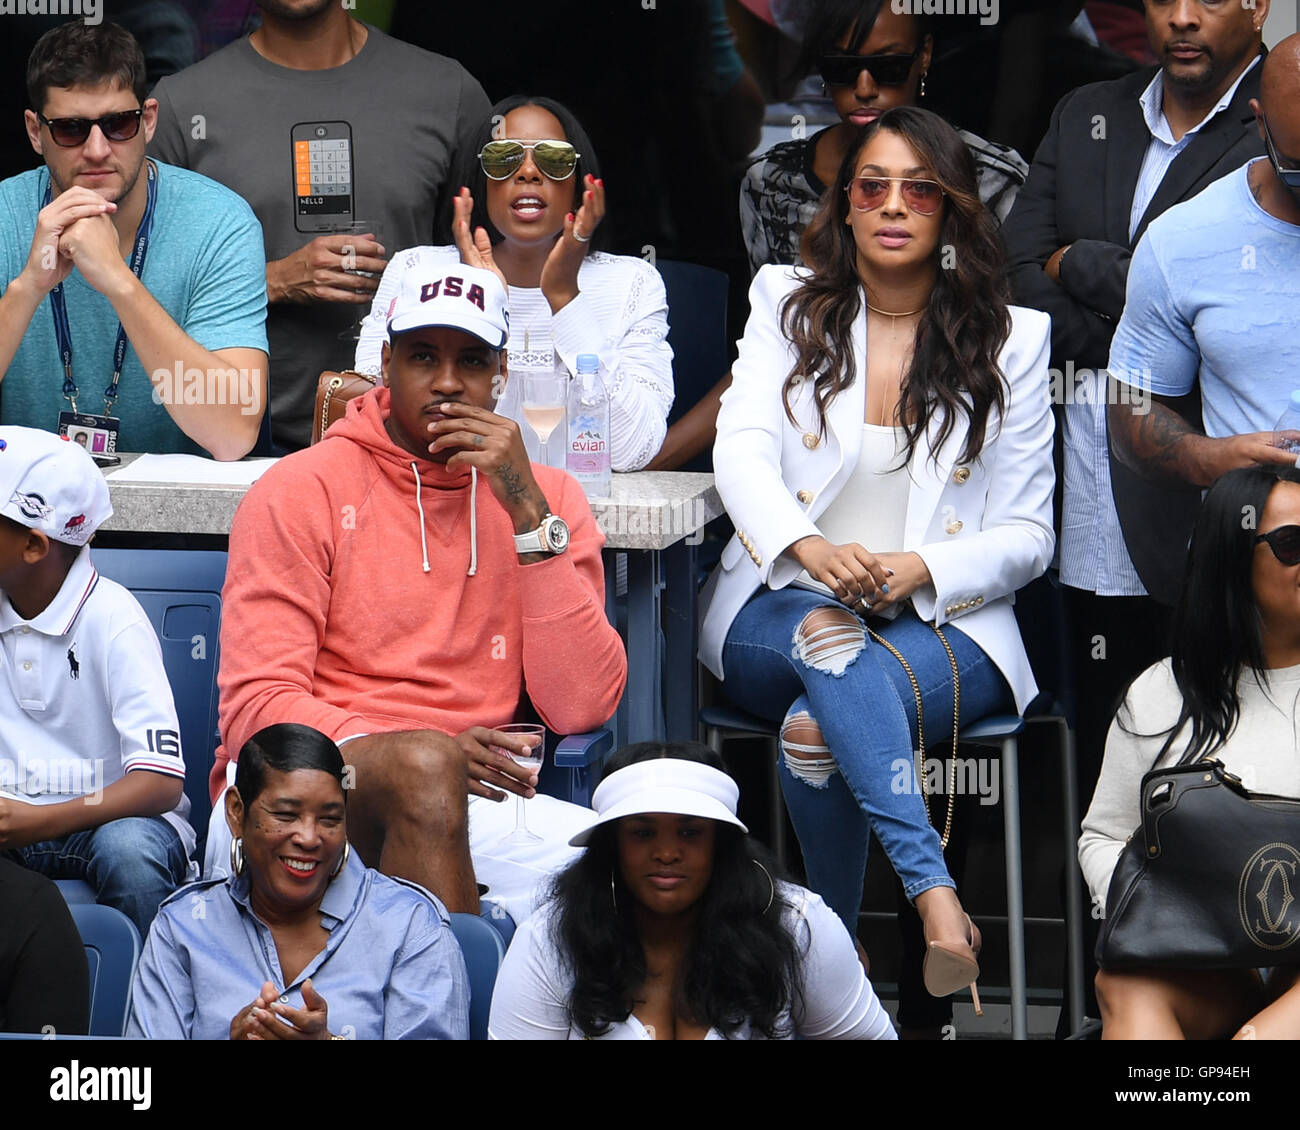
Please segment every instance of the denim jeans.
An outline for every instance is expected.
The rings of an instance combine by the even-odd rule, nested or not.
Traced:
[[[910,900],[936,886],[954,886],[943,858],[939,835],[929,822],[915,773],[916,696],[898,658],[861,631],[842,632],[835,660],[813,659],[799,632],[806,615],[819,608],[848,609],[823,595],[792,587],[774,591],[762,589],[740,612],[730,629],[724,651],[725,689],[732,702],[773,722],[805,712],[818,724],[835,767],[820,776],[783,751],[779,770],[785,798],[803,853],[810,887],[822,896],[856,937],[870,831],[874,831]],[[906,657],[921,689],[926,743],[930,748],[952,740],[953,668],[938,636],[908,605],[893,622],[871,617],[867,624]],[[954,626],[944,629],[960,670],[962,724],[1011,707],[1012,694],[1001,672],[978,646]],[[947,795],[934,795],[929,803],[947,805]]]
[[[44,841],[21,847],[13,853],[23,865],[51,879],[84,879],[95,889],[98,902],[116,908],[132,920],[144,940],[161,901],[186,879],[188,863],[177,831],[161,817],[127,817],[72,834],[61,840]]]

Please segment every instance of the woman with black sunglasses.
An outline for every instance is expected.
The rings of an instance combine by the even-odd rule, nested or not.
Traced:
[[[1045,571],[1052,555],[1052,418],[1045,394],[1050,323],[1043,313],[1011,306],[994,224],[978,198],[970,152],[944,119],[920,108],[899,106],[867,126],[838,169],[807,234],[807,267],[764,266],[751,286],[751,313],[719,418],[714,463],[718,491],[737,530],[703,596],[700,656],[738,706],[781,724],[780,781],[803,851],[809,883],[856,934],[869,836],[874,831],[920,917],[924,945],[905,946],[904,969],[938,998],[974,981],[979,937],[959,903],[943,852],[953,825],[956,762],[932,755],[918,768],[913,751],[951,743],[960,725],[1013,707],[1021,712],[1037,692],[1011,606],[1012,593]]]
[[[378,375],[390,304],[408,271],[428,270],[435,277],[456,260],[497,273],[508,289],[510,308],[507,374],[549,366],[555,354],[574,372],[579,353],[598,353],[605,369],[610,399],[612,469],[618,471],[641,470],[663,443],[673,390],[665,287],[656,269],[643,259],[600,252],[605,189],[591,141],[570,111],[552,99],[515,96],[494,105],[476,137],[461,155],[456,183],[463,185],[454,201],[453,245],[412,248],[394,255],[384,274],[357,344],[356,369]],[[519,398],[500,403],[498,410],[513,417],[522,412]]]
[[[821,0],[812,7],[797,65],[797,74],[819,73],[841,121],[810,136],[778,144],[751,165],[742,183],[740,204],[743,233],[753,271],[766,263],[799,264],[801,237],[858,130],[892,107],[918,105],[932,61],[933,42],[919,4],[910,5],[917,13],[901,12],[886,0]],[[975,160],[980,198],[999,222],[1005,219],[1029,169],[1016,150],[987,141],[967,131],[958,131]]]
[[[1141,780],[1149,770],[1211,757],[1220,761],[1252,791],[1300,798],[1300,479],[1300,469],[1258,465],[1225,473],[1207,491],[1191,542],[1182,594],[1175,614],[1172,655],[1146,670],[1130,685],[1109,732],[1101,774],[1079,840],[1079,861],[1098,912],[1105,911],[1111,876],[1128,839],[1141,824]],[[1274,970],[1266,986],[1254,970],[1141,969],[1101,971],[1095,979],[1105,1039],[1147,1039],[1268,1038],[1300,1039],[1300,986],[1283,993],[1295,977],[1292,967]],[[1235,903],[1238,891],[1206,893]]]

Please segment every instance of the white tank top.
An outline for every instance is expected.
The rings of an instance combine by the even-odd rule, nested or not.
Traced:
[[[906,433],[902,427],[863,424],[863,437],[858,461],[841,491],[816,522],[821,533],[832,544],[840,545],[856,542],[873,553],[896,552],[903,550],[905,525],[911,482],[906,463],[901,456],[905,448]],[[791,584],[825,593],[830,590],[802,571]]]

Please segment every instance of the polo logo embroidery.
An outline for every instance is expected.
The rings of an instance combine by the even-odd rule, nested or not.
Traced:
[[[70,647],[67,652],[71,678],[75,680],[79,679],[80,669],[79,663],[74,653],[74,648]]]
[[[425,285],[421,288],[420,297],[422,302],[427,302],[437,298],[440,292],[445,297],[463,297],[478,307],[481,311],[485,311],[485,295],[482,287],[476,284],[470,285],[467,293],[464,289],[464,279],[454,276],[449,276],[443,279]]]
[[[9,500],[11,504],[16,505],[21,513],[29,519],[43,521],[48,520],[53,511],[41,495],[34,492],[27,492],[15,491]]]

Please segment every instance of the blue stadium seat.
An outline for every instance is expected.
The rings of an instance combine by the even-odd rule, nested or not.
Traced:
[[[198,838],[195,857],[201,860],[210,809],[208,777],[219,741],[217,685],[221,596],[227,557],[226,552],[152,549],[92,549],[92,559],[100,574],[128,588],[142,606],[160,640],[166,672],[175,699],[187,772],[184,790],[190,801],[190,822]],[[82,880],[58,880],[58,885],[70,905],[94,904],[94,891]]]
[[[70,910],[86,949],[91,997],[89,1034],[93,1037],[120,1037],[124,1035],[128,1018],[134,975],[141,952],[141,940],[133,923],[124,915],[112,907],[96,905],[72,905]]]
[[[220,551],[107,549],[91,551],[98,572],[129,589],[143,607],[162,645],[164,663],[176,704],[187,771],[185,789],[191,805],[190,821],[200,839],[199,858],[210,809],[208,778],[219,742],[217,679],[222,588],[225,578],[227,554]]]
[[[451,929],[462,949],[468,971],[471,997],[470,1010],[470,1039],[485,1041],[488,1037],[488,1020],[493,989],[497,975],[505,954],[505,946],[499,932],[482,917],[464,913],[451,913]]]
[[[727,336],[728,278],[722,271],[686,262],[659,260],[655,264],[664,282],[669,310],[668,342],[673,351],[674,402],[668,418],[669,427],[697,404],[727,372],[729,367],[729,349]],[[707,451],[680,469],[707,472],[712,470],[711,452]]]

